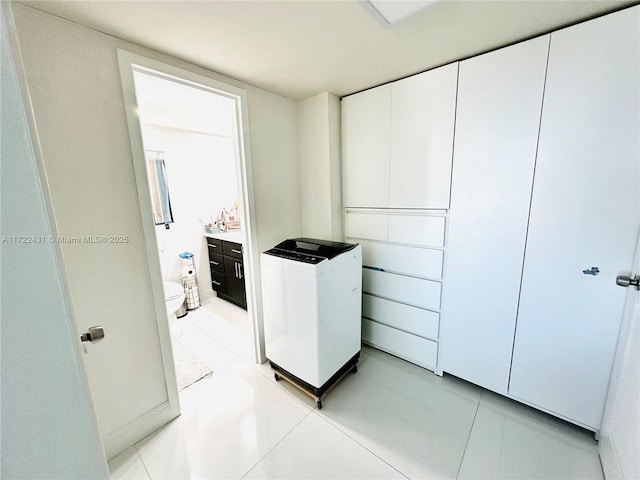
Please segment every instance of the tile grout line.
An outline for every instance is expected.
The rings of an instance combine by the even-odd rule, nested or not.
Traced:
[[[241,480],[243,479],[261,462],[286,438],[306,419],[311,415],[315,415],[333,428],[378,459],[408,480],[410,478],[398,469],[363,445],[325,417],[319,411],[314,408],[310,408],[301,400],[290,392],[276,384],[279,389],[287,394],[305,407],[309,408],[309,411],[298,423],[253,465],[241,478]],[[360,367],[370,356],[370,353],[366,358],[362,359],[358,366]],[[271,376],[263,375],[267,380]]]
[[[324,421],[330,426],[334,428],[339,432],[359,446],[368,452],[395,471],[407,479],[411,478],[407,475],[406,475],[401,471],[393,465],[383,458],[355,439],[337,425],[329,420],[326,416],[320,414],[319,411],[312,410],[311,414],[315,413],[316,417],[317,416]]]
[[[467,450],[471,437],[481,402],[485,392],[481,392],[473,419],[469,432],[469,433],[460,462],[456,476],[456,480],[460,479],[459,478],[462,467]]]
[[[314,414],[346,437],[365,450],[405,478],[410,479],[409,475],[406,475],[396,467],[361,443],[350,435],[336,424],[329,419],[326,415],[322,415],[319,410],[312,409],[310,413]],[[373,355],[370,351],[365,358],[361,359],[358,365],[358,369]]]
[[[305,414],[303,418],[298,422],[272,447],[254,464],[250,467],[240,479],[241,480],[243,479],[258,465],[271,453],[276,449],[279,444],[283,441],[313,412],[311,410]]]
[[[191,324],[192,327],[199,331],[210,340],[217,344],[223,349],[230,353],[237,358],[227,368],[235,364],[244,359],[239,354],[232,350],[215,338],[208,333],[208,332],[192,321]],[[213,368],[210,364],[209,367]]]
[[[141,462],[149,480],[153,480],[150,473],[138,448],[137,443],[136,442],[133,446],[134,446],[136,453]]]

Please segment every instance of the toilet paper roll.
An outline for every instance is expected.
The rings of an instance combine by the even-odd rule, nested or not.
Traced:
[[[189,265],[182,268],[182,275],[186,277],[195,277],[195,269],[193,266]]]

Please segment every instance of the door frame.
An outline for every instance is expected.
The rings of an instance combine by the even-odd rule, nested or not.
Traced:
[[[258,285],[256,262],[259,257],[255,218],[255,203],[253,191],[253,174],[249,136],[249,115],[246,90],[212,78],[178,67],[118,48],[118,61],[128,124],[130,141],[141,212],[144,218],[153,219],[152,214],[141,129],[138,115],[133,72],[138,71],[180,84],[226,97],[234,101],[236,117],[236,173],[243,227],[241,231],[242,240],[245,245],[244,262],[246,277],[247,308],[251,340],[253,361],[260,364],[264,359],[264,344],[261,333]],[[146,250],[156,310],[159,318],[166,318],[166,312],[162,279],[155,229],[152,221],[143,221]],[[166,333],[161,340],[164,358],[166,348],[171,346],[170,336],[166,328]]]
[[[135,91],[134,71],[141,72],[180,84],[226,97],[234,101],[236,117],[236,171],[241,213],[244,220],[241,235],[245,246],[244,253],[247,305],[249,319],[253,361],[260,364],[264,357],[264,347],[261,341],[261,326],[259,322],[258,284],[256,276],[256,262],[259,257],[256,229],[251,155],[250,151],[247,98],[247,92],[243,89],[203,75],[137,54],[119,48],[117,52],[137,188],[141,211],[146,250],[153,296],[160,329],[160,340],[166,377],[174,376],[170,334],[168,329],[161,269],[154,223],[153,222],[151,200]],[[171,382],[167,377],[167,386],[175,382],[175,378]]]

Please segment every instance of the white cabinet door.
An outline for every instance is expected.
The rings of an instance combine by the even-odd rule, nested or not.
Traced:
[[[391,106],[391,85],[386,85],[347,97],[342,102],[343,175],[344,207],[387,207],[389,199],[389,149]]]
[[[391,84],[392,107],[391,112],[390,181],[389,206],[393,208],[422,208],[445,209],[449,208],[449,197],[456,99],[457,75],[458,63],[453,63],[424,73],[406,78]]]
[[[443,370],[497,392],[505,394],[507,390],[532,183],[549,40],[548,35],[461,62],[460,69],[454,163],[447,261],[441,323],[441,343],[439,365]]]
[[[630,270],[639,224],[639,213],[640,51],[640,9],[636,7],[552,33],[538,153],[509,392],[513,396],[595,429],[599,428],[609,381],[626,291],[615,284],[615,275]],[[583,274],[592,267],[599,267],[599,275]]]

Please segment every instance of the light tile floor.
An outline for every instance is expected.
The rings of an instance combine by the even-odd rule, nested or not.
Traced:
[[[603,479],[596,443],[591,433],[450,376],[439,377],[428,371],[374,349],[364,347],[357,373],[348,377],[325,397],[322,410],[316,410],[314,401],[286,382],[276,382],[268,365],[256,365],[251,362],[247,313],[224,300],[212,299],[179,321],[182,331],[180,341],[212,367],[214,374],[183,390],[180,395],[182,413],[180,417],[111,460],[109,464],[112,479],[393,479],[397,478],[554,479]]]

